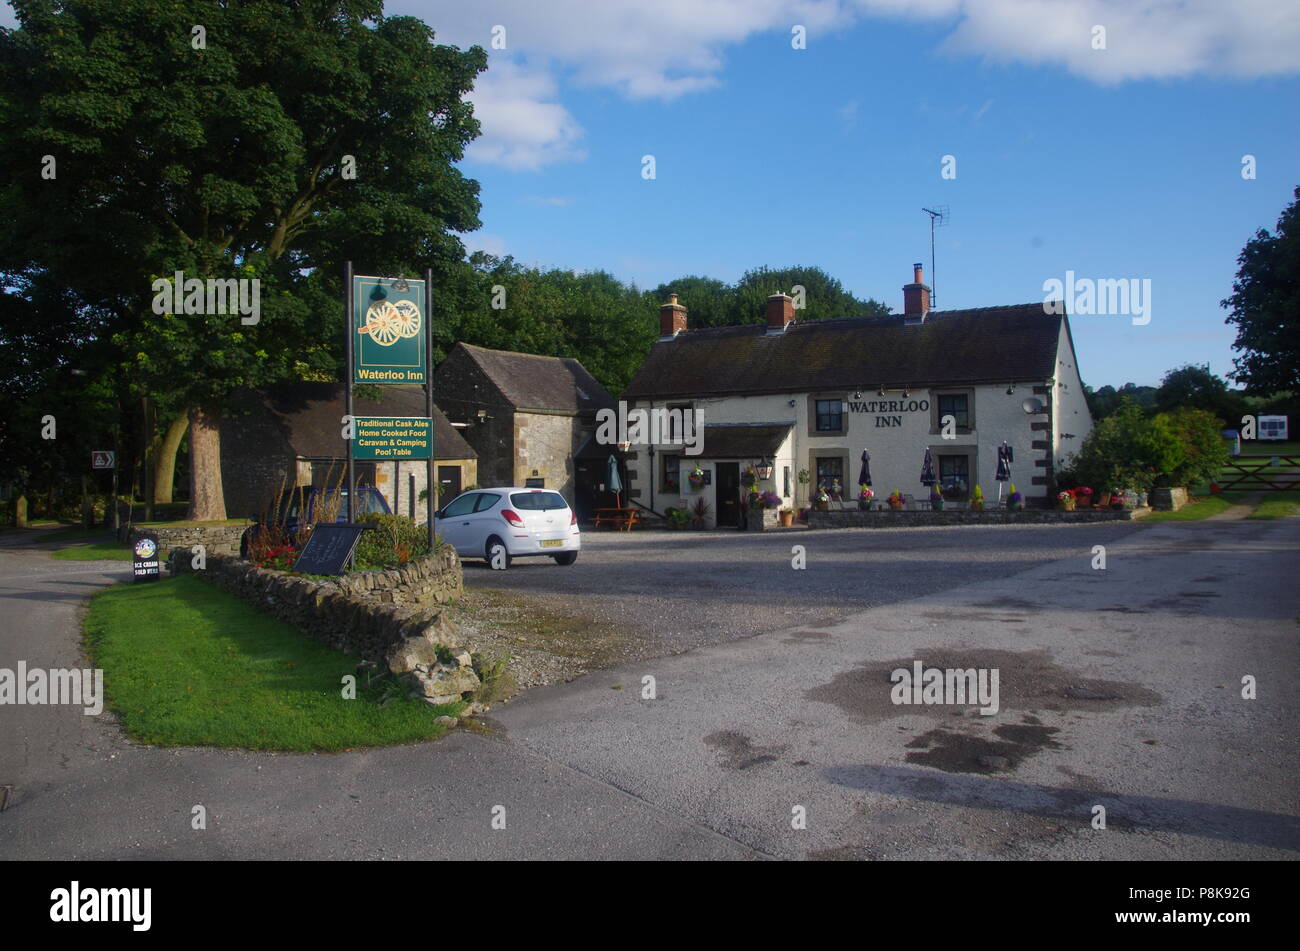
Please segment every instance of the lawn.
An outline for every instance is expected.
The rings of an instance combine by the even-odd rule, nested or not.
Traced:
[[[1177,511],[1160,511],[1151,513],[1140,520],[1142,524],[1201,520],[1225,511],[1241,499],[1234,493],[1226,493],[1196,499]]]
[[[1286,492],[1275,492],[1266,494],[1249,518],[1254,519],[1271,519],[1292,516],[1300,507],[1300,491],[1288,491]]]
[[[71,560],[75,561],[90,560],[132,561],[133,557],[131,545],[97,535],[95,540],[87,544],[81,544],[59,549],[51,553],[51,557],[58,560]]]
[[[96,666],[104,669],[107,706],[118,712],[126,732],[136,741],[163,746],[202,745],[260,750],[327,751],[434,740],[446,731],[433,721],[441,714],[455,715],[460,705],[435,707],[407,697],[403,688],[389,697],[358,682],[356,699],[343,699],[343,677],[353,673],[358,659],[310,640],[290,626],[193,577],[184,576],[145,584],[124,584],[106,590],[92,598],[85,624],[86,643]]]

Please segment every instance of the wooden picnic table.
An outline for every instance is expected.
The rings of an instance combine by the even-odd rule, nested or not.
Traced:
[[[642,520],[640,510],[633,508],[595,508],[595,526],[599,527],[603,524],[608,523],[628,532],[637,522]]]

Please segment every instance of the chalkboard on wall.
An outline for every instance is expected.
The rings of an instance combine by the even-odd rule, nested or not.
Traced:
[[[341,574],[362,532],[374,526],[348,523],[317,524],[295,562],[294,570],[300,573],[330,575]]]

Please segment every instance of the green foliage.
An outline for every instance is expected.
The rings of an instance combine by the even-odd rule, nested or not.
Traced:
[[[1188,461],[1187,452],[1165,418],[1148,419],[1134,402],[1125,401],[1114,415],[1100,421],[1086,439],[1071,465],[1059,474],[1060,483],[1087,485],[1099,491],[1121,488],[1147,490],[1155,484],[1158,476],[1174,473]]]
[[[1140,386],[1130,382],[1117,389],[1113,386],[1107,385],[1095,390],[1085,385],[1085,397],[1094,421],[1099,421],[1114,414],[1126,400],[1146,410],[1154,408],[1156,388],[1149,386]]]
[[[1253,393],[1266,393],[1277,390],[1300,390],[1300,278],[1300,188],[1295,188],[1293,201],[1283,210],[1273,235],[1261,228],[1248,242],[1237,259],[1239,267],[1233,286],[1233,294],[1220,304],[1231,312],[1224,322],[1237,326],[1237,335],[1232,348],[1240,354],[1234,360],[1234,377]]]
[[[1154,396],[1153,404],[1155,409],[1161,412],[1170,412],[1183,408],[1201,409],[1212,414],[1220,421],[1220,428],[1239,428],[1242,415],[1247,411],[1247,405],[1243,394],[1229,390],[1226,381],[1211,372],[1208,365],[1186,365],[1167,372]]]
[[[670,526],[674,528],[684,528],[691,520],[691,515],[689,511],[682,508],[670,507],[665,510],[665,515]]]
[[[481,682],[481,686],[475,690],[473,695],[476,702],[488,704],[509,698],[518,690],[517,677],[508,669],[509,655],[490,656],[479,654],[471,655],[473,668]]]
[[[1185,457],[1183,462],[1165,474],[1170,485],[1185,486],[1212,481],[1230,458],[1230,449],[1221,434],[1221,420],[1212,413],[1204,409],[1184,408],[1155,417],[1171,431],[1181,444]]]
[[[358,568],[399,567],[412,559],[428,555],[427,526],[416,523],[404,516],[395,514],[369,513],[361,518],[359,522],[376,525],[375,529],[363,532],[357,546],[355,560]]]

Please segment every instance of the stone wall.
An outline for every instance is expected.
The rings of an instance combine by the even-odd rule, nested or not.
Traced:
[[[1014,524],[1089,522],[1137,519],[1150,512],[1149,508],[1132,509],[1088,509],[1069,512],[1051,509],[1026,509],[1018,512],[1001,509],[978,511],[963,510],[925,511],[821,511],[813,510],[808,513],[809,528],[842,528],[853,527],[888,528],[926,526],[948,526],[970,524]]]
[[[166,526],[154,526],[143,528],[123,525],[119,530],[119,540],[126,541],[134,530],[155,535],[159,544],[159,551],[168,552],[183,547],[188,557],[193,545],[204,545],[206,555],[239,555],[240,540],[249,523],[226,526],[209,526],[197,525],[170,527]]]
[[[302,632],[339,650],[357,654],[370,661],[383,660],[389,650],[406,638],[417,635],[429,625],[438,605],[449,603],[463,592],[460,562],[451,546],[443,546],[434,556],[418,559],[399,569],[357,572],[329,580],[315,580],[259,568],[242,559],[209,554],[204,571],[193,571],[188,547],[172,552],[167,564],[173,573],[191,573],[293,625]]]

